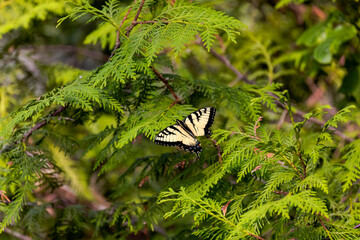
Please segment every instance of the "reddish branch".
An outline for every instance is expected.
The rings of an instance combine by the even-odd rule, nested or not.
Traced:
[[[121,46],[120,37],[120,30],[123,24],[127,18],[129,14],[132,9],[132,7],[130,7],[127,12],[123,19],[122,20],[119,26],[119,28],[117,32],[116,43],[114,48],[109,58],[110,59],[114,56],[115,52],[115,50],[119,48]],[[136,0],[135,1],[136,3]]]
[[[264,240],[265,240],[265,239],[251,233],[247,232],[249,235],[257,239]]]
[[[272,191],[277,194],[286,196],[288,193],[284,191]]]
[[[321,217],[317,216],[319,217],[317,217],[318,219],[321,223],[321,224],[327,233],[328,231],[328,230],[322,220]]]
[[[131,31],[137,24],[138,23],[136,23],[142,9],[145,2],[145,0],[142,0],[140,4],[139,8],[134,18],[134,20],[133,20],[131,25],[127,30],[126,36],[130,36],[129,35]]]
[[[245,82],[249,84],[254,84],[254,82],[250,81],[245,75],[240,72],[233,66],[228,58],[224,55],[222,55],[216,52],[215,50],[211,49],[210,48],[210,53],[217,58],[222,62],[236,75],[239,80],[243,80]]]
[[[254,126],[254,136],[258,138],[257,133],[257,128],[261,127],[260,126],[259,122],[263,119],[262,118],[261,115],[256,122]]]
[[[32,134],[35,131],[41,128],[47,124],[49,122],[46,120],[44,120],[36,124],[26,133],[24,135],[21,141],[24,143],[26,143],[28,139]],[[57,109],[51,114],[47,117],[53,117],[64,111],[69,105],[69,104],[64,105],[66,106],[62,106]]]
[[[153,67],[151,65],[150,67],[158,78],[163,81],[163,82],[165,85],[170,91],[174,97],[177,103],[181,101],[179,99],[178,97],[169,85],[167,80]]]

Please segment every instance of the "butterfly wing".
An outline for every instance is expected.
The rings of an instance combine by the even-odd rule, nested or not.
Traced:
[[[211,134],[210,128],[214,121],[216,110],[214,107],[206,107],[198,110],[192,113],[183,120],[183,121],[189,129],[190,129],[194,136],[210,136]]]
[[[200,144],[197,139],[180,125],[179,124],[175,124],[168,127],[158,133],[155,138],[155,143],[164,146],[178,146],[184,150],[196,153],[198,154],[202,150],[200,146]]]

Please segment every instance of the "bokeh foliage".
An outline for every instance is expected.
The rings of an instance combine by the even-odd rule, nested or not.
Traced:
[[[360,99],[359,18],[360,4],[356,1],[299,1],[291,0],[269,1],[188,1],[184,0],[88,1],[0,0],[0,156],[1,238],[72,239],[355,239],[360,237],[359,187],[360,171],[359,110]],[[204,105],[218,108],[211,138],[200,138],[204,150],[199,160],[195,155],[156,145],[151,141],[159,131]]]

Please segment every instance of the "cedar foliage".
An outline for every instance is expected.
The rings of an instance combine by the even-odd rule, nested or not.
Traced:
[[[360,237],[359,220],[360,140],[347,129],[358,129],[358,84],[354,83],[359,67],[356,17],[348,13],[350,5],[337,3],[340,10],[330,12],[326,19],[295,33],[287,38],[279,37],[294,26],[281,26],[274,35],[272,28],[259,26],[250,31],[236,18],[212,7],[210,2],[140,0],[126,4],[116,0],[105,1],[101,7],[87,0],[73,1],[64,5],[63,1],[24,1],[2,2],[0,35],[11,45],[17,28],[29,29],[35,22],[62,16],[58,21],[59,32],[73,26],[80,28],[89,25],[93,27],[84,38],[84,43],[100,44],[104,50],[111,49],[108,59],[90,71],[60,63],[32,62],[39,65],[40,73],[30,70],[28,57],[20,47],[15,55],[3,54],[1,70],[5,75],[1,88],[0,157],[1,231],[10,234],[16,232],[37,239],[131,239],[136,237],[148,239],[355,239]],[[199,160],[192,154],[154,145],[152,141],[158,132],[202,106],[214,106],[218,109],[211,139],[201,138],[203,149]],[[328,84],[330,89],[344,93],[344,100],[334,99],[338,112],[328,105],[311,106],[308,113],[300,112],[301,102],[309,96],[301,86],[305,78],[313,84]],[[269,17],[268,26],[278,26],[270,16],[282,14],[276,8],[303,6],[303,1],[283,0],[272,6],[263,1],[265,17]],[[46,74],[48,83],[46,91],[39,96],[36,91],[15,88],[25,78],[34,87]],[[286,116],[287,121],[276,126],[277,120]],[[295,50],[287,46],[294,42],[298,45]],[[33,98],[20,97],[20,91]],[[323,6],[327,10],[332,8],[330,3]],[[1,46],[4,53],[11,48]],[[340,62],[343,57],[347,59],[345,65]],[[14,101],[15,96],[23,102]]]

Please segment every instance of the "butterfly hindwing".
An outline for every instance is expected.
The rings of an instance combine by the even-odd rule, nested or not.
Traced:
[[[197,139],[186,131],[181,125],[177,124],[170,126],[159,132],[155,138],[155,143],[165,146],[178,146],[183,148],[184,146],[183,145],[191,147],[196,146],[197,142]]]
[[[183,120],[183,121],[191,131],[192,132],[194,136],[210,136],[211,134],[210,128],[214,121],[216,110],[214,107],[206,107],[198,110],[192,113]]]
[[[202,149],[198,140],[193,136],[189,130],[183,127],[184,123],[178,120],[178,124],[172,125],[159,132],[155,138],[155,143],[160,145],[167,146],[177,146],[186,151],[195,152],[199,157],[199,153],[203,150]]]

